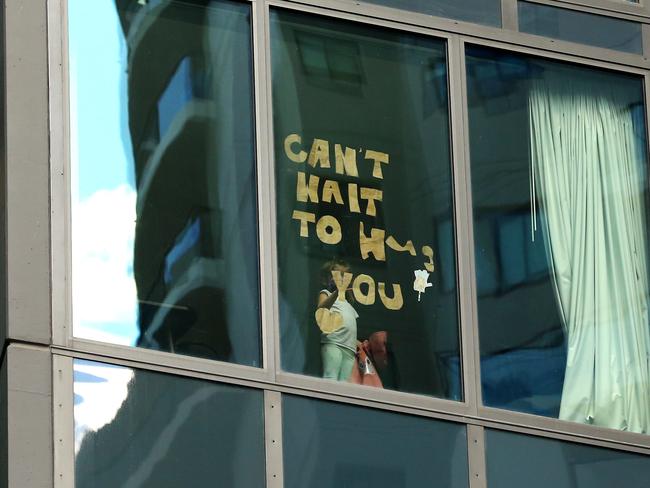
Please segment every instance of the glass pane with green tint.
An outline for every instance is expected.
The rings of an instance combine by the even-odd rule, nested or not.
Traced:
[[[250,5],[223,0],[202,2],[162,1],[69,0],[69,16],[72,245],[73,329],[74,337],[256,366],[261,366],[256,198]]]
[[[279,10],[271,10],[271,29],[280,316],[281,367],[286,371],[447,398],[461,399],[456,274],[452,204],[446,55],[445,42],[433,38]],[[360,354],[354,357],[359,342]]]
[[[369,3],[378,4],[393,8],[413,11],[429,15],[449,18],[497,27],[501,27],[501,4],[500,0],[365,0]]]
[[[518,5],[519,28],[521,32],[539,35],[572,42],[591,45],[604,48],[638,54],[643,53],[641,23],[568,9],[564,9],[551,6],[521,1]]]
[[[631,453],[537,437],[486,429],[486,444],[487,478],[488,486],[503,488],[517,488],[523,486],[530,488],[604,488],[621,487],[638,488],[645,487],[650,476],[650,458],[646,455]]]
[[[469,481],[466,426],[455,423],[294,396],[283,395],[283,425],[284,487],[289,488],[303,488],[358,487],[389,488],[430,487],[439,488],[468,488]]]
[[[263,392],[257,390],[83,360],[74,360],[74,391],[75,487],[80,488],[149,487],[218,486],[233,488],[261,487],[265,485],[264,416]]]
[[[482,393],[484,405],[642,434],[650,432],[650,329],[648,320],[650,255],[647,235],[649,204],[643,77],[477,46],[469,46],[466,51],[473,216]]]

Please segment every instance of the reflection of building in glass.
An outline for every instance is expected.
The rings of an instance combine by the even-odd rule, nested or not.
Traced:
[[[137,191],[137,219],[133,265],[139,300],[139,346],[222,360],[233,360],[232,354],[240,354],[239,362],[250,364],[257,360],[256,345],[243,332],[233,337],[233,317],[244,305],[252,312],[242,318],[254,323],[257,300],[250,284],[242,284],[256,267],[256,256],[244,256],[251,241],[241,243],[248,226],[239,223],[254,212],[254,204],[238,193],[243,185],[253,185],[252,150],[249,143],[250,119],[244,116],[237,126],[229,120],[234,113],[246,114],[248,101],[240,104],[234,93],[238,70],[233,63],[239,61],[247,79],[249,66],[239,60],[233,48],[238,39],[241,23],[247,28],[247,19],[239,10],[225,5],[202,7],[171,1],[155,1],[138,4],[116,0],[128,48],[128,86],[129,128],[133,146]],[[235,154],[249,155],[249,161],[243,164]],[[236,153],[234,147],[243,144],[249,146]]]
[[[358,317],[357,339],[363,340],[378,332],[385,333],[388,360],[380,372],[385,389],[423,393],[448,398],[460,398],[460,393],[447,378],[458,375],[458,369],[450,370],[448,358],[458,358],[458,339],[455,276],[449,289],[430,288],[425,301],[418,303],[413,287],[414,270],[422,268],[426,260],[421,251],[424,246],[436,246],[439,240],[453,242],[453,229],[437,225],[450,219],[451,210],[447,68],[442,44],[405,33],[399,35],[360,25],[341,23],[277,11],[271,15],[271,50],[272,56],[278,241],[282,243],[278,250],[282,365],[288,371],[320,376],[323,371],[320,330],[313,326],[315,299],[323,285],[320,271],[323,264],[337,256],[349,264],[354,277],[369,277],[373,284],[368,286],[369,300],[354,305]],[[316,221],[327,216],[337,219],[343,238],[335,244],[322,242],[313,232],[308,238],[298,237],[291,217],[294,209],[313,213]],[[296,164],[282,149],[286,136],[297,131],[301,141],[294,143],[294,150],[312,154],[316,139],[327,141],[331,165]],[[296,184],[301,173],[317,179],[317,199],[296,201]],[[391,311],[375,293],[374,283],[381,283],[392,297],[393,284],[400,285],[401,306]],[[335,171],[336,146],[348,148],[356,164],[354,172]],[[381,256],[370,256],[363,251],[360,234],[370,235],[371,229],[378,229],[386,235],[376,240]],[[377,176],[367,155],[369,150],[387,154],[381,177]],[[414,253],[396,251],[384,242],[391,236],[402,244],[410,240]],[[372,211],[363,190],[381,195]],[[327,189],[335,185],[343,193],[339,200],[327,197]],[[454,250],[449,248],[449,261],[455,261]],[[350,203],[359,201],[359,209]],[[440,258],[436,248],[436,266]]]
[[[481,319],[481,359],[483,394],[486,404],[522,410],[542,415],[557,416],[562,388],[566,353],[561,322],[557,313],[550,278],[541,223],[536,233],[531,213],[531,198],[528,156],[528,118],[527,95],[521,89],[529,79],[541,76],[539,67],[524,58],[503,53],[498,64],[479,58],[468,64],[468,103],[472,114],[470,132],[475,135],[481,131],[486,136],[471,138],[476,281],[478,309]],[[495,144],[505,133],[509,133],[508,144]],[[500,117],[502,126],[490,121]],[[533,315],[528,312],[535,307],[539,312]],[[495,178],[496,171],[502,178]]]
[[[77,455],[75,485],[80,487],[173,486],[214,486],[243,487],[264,486],[263,443],[262,394],[258,391],[102,364],[86,361],[76,361],[74,368],[75,411]],[[251,462],[256,465],[247,469],[240,469]],[[124,431],[132,431],[133,435],[124,435]],[[78,425],[85,420],[88,426]]]

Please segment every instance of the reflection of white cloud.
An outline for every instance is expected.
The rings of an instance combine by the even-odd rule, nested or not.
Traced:
[[[117,338],[109,342],[132,344],[137,333],[137,295],[132,266],[136,215],[135,211],[136,193],[130,186],[123,184],[115,188],[97,191],[87,198],[73,205],[73,315],[75,336],[96,340],[105,341],[108,335],[119,334]],[[99,332],[99,326],[110,326],[111,333]]]
[[[109,332],[99,329],[97,324],[93,325],[74,323],[74,336],[80,338],[117,345],[133,346],[138,333],[136,329],[134,320],[128,323],[116,324],[111,324],[113,330],[117,329],[118,333]]]
[[[74,392],[78,399],[74,407],[75,437],[75,453],[77,453],[84,437],[89,431],[96,431],[113,420],[128,394],[128,384],[134,375],[132,369],[84,362],[75,362],[74,367],[75,373],[81,373],[96,377],[97,381],[91,381],[83,377],[74,382]]]

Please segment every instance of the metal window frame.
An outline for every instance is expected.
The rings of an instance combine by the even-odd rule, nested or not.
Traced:
[[[53,405],[54,465],[54,474],[53,488],[74,488],[75,484],[74,448],[75,436],[74,423],[73,358],[68,356],[52,355],[52,370],[53,378],[52,385]]]
[[[490,428],[637,453],[650,454],[650,436],[606,429],[482,406],[481,399],[480,364],[470,178],[465,45],[481,45],[544,58],[639,75],[644,79],[647,132],[650,128],[648,101],[650,90],[650,61],[646,57],[529,35],[517,32],[517,0],[501,0],[503,28],[495,28],[347,0],[280,0],[239,0],[251,5],[259,243],[262,368],[257,368],[75,338],[72,334],[70,154],[67,0],[48,0],[49,107],[50,124],[51,298],[55,483],[58,488],[74,486],[74,463],[70,427],[72,420],[71,394],[72,362],[77,358],[262,389],[265,396],[267,487],[282,486],[281,394],[285,393],[467,424],[471,488],[485,487],[484,428]],[[466,291],[458,296],[464,402],[337,383],[280,370],[279,305],[277,293],[277,264],[276,205],[272,114],[269,9],[279,8],[343,19],[437,38],[446,41],[447,50],[453,193],[458,289]],[[540,3],[643,22],[644,52],[650,53],[650,1],[639,6],[616,0],[527,0]],[[56,479],[56,471],[71,471],[72,477]]]

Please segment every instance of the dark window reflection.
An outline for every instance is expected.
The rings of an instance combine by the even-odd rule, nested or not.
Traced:
[[[285,371],[461,400],[455,254],[452,204],[445,44],[439,40],[362,25],[275,10],[271,12],[271,35],[276,181],[282,367]],[[332,273],[349,273],[346,300],[341,299]],[[343,322],[330,330],[326,327],[327,317],[338,315]],[[425,274],[420,293],[415,288],[417,273]]]
[[[520,31],[578,43],[586,44],[609,49],[638,54],[643,53],[641,24],[631,21],[550,6],[518,1],[518,15]]]
[[[263,395],[259,391],[86,361],[78,360],[74,363],[75,423],[75,487],[80,488],[148,487],[219,486],[238,488],[260,487],[265,485]]]
[[[75,336],[251,365],[260,366],[258,260],[256,215],[250,6],[225,0],[204,2],[99,0],[92,11],[83,0],[70,1],[72,76],[74,83],[73,130],[79,137],[72,143],[79,155],[77,185],[73,207],[74,238]],[[93,11],[103,16],[98,31],[110,34],[95,44],[95,34],[86,26]],[[119,80],[119,94],[104,90],[101,75]],[[94,238],[98,231],[107,233],[106,238]],[[125,204],[115,201],[121,194]]]
[[[407,488],[421,486],[441,488],[459,488],[468,486],[467,441],[465,426],[446,422],[291,396],[283,396],[283,439],[285,488],[371,487],[380,488]]]
[[[531,488],[611,488],[615,487],[638,488],[646,487],[650,476],[650,457],[629,452],[617,451],[548,439],[497,431],[487,429],[486,434],[487,477],[488,485],[503,488],[517,488],[523,486]]]
[[[648,317],[647,175],[642,81],[637,77],[475,47],[467,50],[468,93],[476,272],[483,400],[486,405],[623,430],[646,432],[650,429],[649,372],[647,359],[650,348]]]
[[[487,25],[497,27],[501,27],[501,5],[499,0],[365,0],[369,3],[378,4],[390,7],[413,11],[436,16],[445,17]]]

